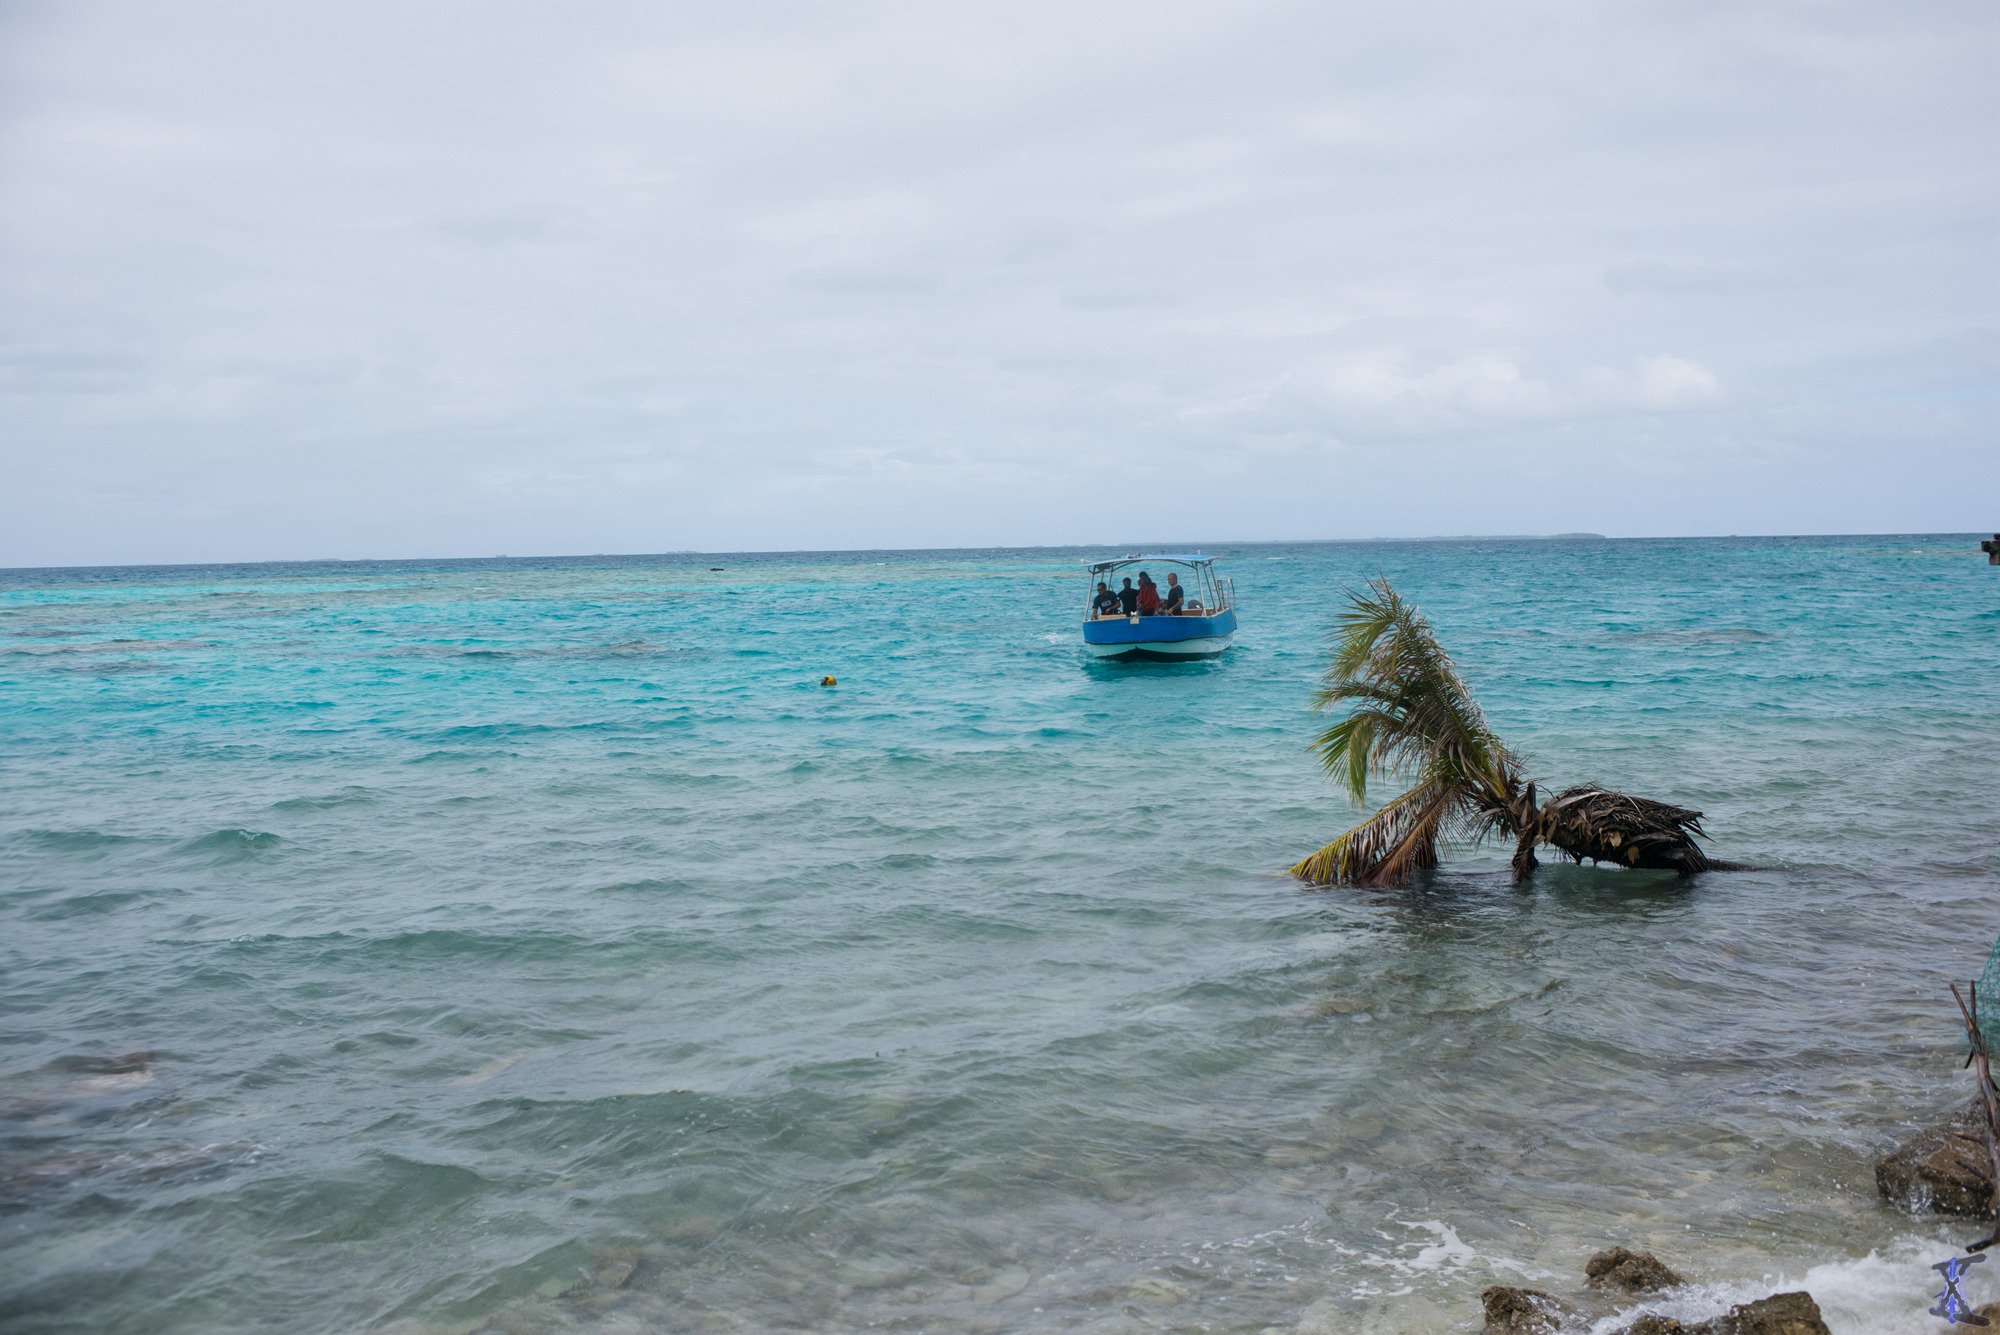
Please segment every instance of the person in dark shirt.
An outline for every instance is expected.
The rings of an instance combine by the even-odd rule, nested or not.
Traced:
[[[1168,587],[1160,610],[1163,615],[1181,615],[1185,594],[1174,573],[1168,573]]]
[[[1138,610],[1140,594],[1134,589],[1131,578],[1125,578],[1123,582],[1123,586],[1117,595],[1123,613],[1128,616],[1134,614]]]
[[[1158,613],[1160,606],[1160,596],[1157,587],[1146,572],[1141,571],[1139,576],[1138,609],[1141,615],[1153,615]]]
[[[1093,613],[1098,616],[1112,615],[1120,610],[1119,596],[1108,589],[1106,583],[1099,581],[1096,587],[1096,595],[1092,603]]]

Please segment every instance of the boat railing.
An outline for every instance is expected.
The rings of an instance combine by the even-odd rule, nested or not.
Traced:
[[[1177,616],[1210,617],[1218,616],[1233,608],[1233,598],[1214,606],[1204,606],[1196,610],[1184,610],[1179,613],[1158,612],[1149,614],[1136,612],[1128,614],[1124,612],[1098,613],[1093,609],[1087,609],[1087,620],[1126,620],[1140,616]]]
[[[1200,613],[1184,612],[1179,615],[1219,616],[1234,609],[1235,601],[1233,579],[1214,572],[1212,568],[1202,567],[1195,578],[1201,581],[1213,595],[1213,601],[1201,607]],[[1125,620],[1132,616],[1142,614],[1119,612],[1099,614],[1094,609],[1094,596],[1086,592],[1086,621]],[[1190,599],[1194,603],[1200,600]]]

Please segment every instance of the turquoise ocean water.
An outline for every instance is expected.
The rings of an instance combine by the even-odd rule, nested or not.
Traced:
[[[1078,647],[1084,549],[405,562],[0,572],[0,1329],[23,1332],[1474,1331],[1488,1283],[1573,1287],[1588,1252],[1613,1242],[1650,1249],[1700,1283],[1668,1310],[1697,1315],[1777,1287],[1810,1287],[1841,1334],[1933,1330],[1930,1269],[1977,1229],[1895,1213],[1874,1197],[1871,1154],[1971,1091],[1945,980],[1977,974],[2000,925],[1995,753],[2000,733],[2000,579],[1964,536],[1672,541],[1475,541],[1211,547],[1238,587],[1244,629],[1227,657],[1201,665],[1101,666]],[[1550,865],[1520,889],[1491,849],[1396,893],[1300,892],[1281,870],[1354,819],[1310,763],[1307,700],[1339,591],[1380,572],[1427,610],[1494,721],[1547,786],[1588,780],[1701,808],[1718,853],[1764,870],[1696,878]]]

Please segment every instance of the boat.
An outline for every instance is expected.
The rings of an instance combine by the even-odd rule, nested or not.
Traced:
[[[1083,634],[1085,650],[1101,659],[1173,661],[1217,656],[1229,647],[1237,625],[1233,582],[1213,571],[1214,558],[1198,554],[1148,554],[1087,563],[1089,578]],[[1187,593],[1179,614],[1154,615],[1096,612],[1092,603],[1100,580],[1116,593],[1122,580],[1143,573],[1154,575],[1165,589],[1164,576],[1171,571]],[[1130,570],[1134,575],[1121,577],[1118,572]]]

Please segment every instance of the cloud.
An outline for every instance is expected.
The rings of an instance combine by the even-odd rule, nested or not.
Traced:
[[[935,290],[941,282],[938,272],[915,265],[884,262],[879,264],[829,265],[802,270],[792,275],[790,282],[800,289],[831,294],[880,297],[921,294]]]
[[[448,212],[428,220],[431,228],[449,239],[480,248],[515,249],[560,243],[582,235],[581,219],[572,211],[530,206],[516,209],[502,208]]]
[[[1525,376],[1517,364],[1501,356],[1485,355],[1462,358],[1419,375],[1380,365],[1353,365],[1336,368],[1326,378],[1327,397],[1338,407],[1383,413],[1416,423],[1443,422],[1464,418],[1528,418],[1548,416],[1558,409],[1558,397],[1548,384]]]
[[[1582,374],[1583,385],[1590,400],[1607,407],[1631,407],[1652,412],[1708,407],[1722,397],[1722,387],[1715,373],[1699,363],[1674,356],[1660,355],[1636,358],[1627,368],[1591,367]]]
[[[1327,494],[1397,503],[1422,476],[1433,513],[1371,517],[1369,532],[1488,531],[1494,505],[1518,528],[1605,528],[1592,487],[1697,460],[1710,485],[1633,489],[1624,532],[1965,528],[2000,484],[1993,453],[1996,174],[1981,170],[2000,96],[1982,63],[2000,20],[1983,2],[1940,0],[1917,23],[1881,5],[1753,6],[1196,3],[671,6],[596,0],[565,8],[444,0],[318,8],[205,0],[162,10],[86,2],[0,9],[0,456],[11,485],[0,564],[400,553],[1113,541],[1095,477],[1168,464],[1205,485],[1151,494],[1148,525],[1193,536],[1329,536]],[[1751,523],[1723,497],[1772,495]],[[1760,468],[1810,458],[1804,484]]]
[[[1161,307],[1179,305],[1182,298],[1171,288],[1163,283],[1108,280],[1074,285],[1061,293],[1062,304],[1070,308],[1089,311],[1119,310],[1146,307]]]
[[[1692,265],[1643,260],[1617,262],[1606,267],[1602,281],[1607,290],[1619,293],[1655,293],[1695,296],[1724,295],[1806,287],[1810,281],[1801,275],[1780,271],[1757,272],[1716,265]]]
[[[1639,357],[1622,367],[1589,366],[1563,385],[1529,374],[1510,357],[1488,352],[1425,368],[1389,361],[1347,360],[1291,376],[1267,391],[1201,407],[1186,417],[1256,435],[1259,451],[1273,448],[1273,441],[1336,440],[1347,442],[1425,440],[1446,433],[1512,440],[1519,428],[1552,429],[1561,423],[1712,407],[1723,397],[1716,373],[1695,361],[1667,355]]]

